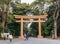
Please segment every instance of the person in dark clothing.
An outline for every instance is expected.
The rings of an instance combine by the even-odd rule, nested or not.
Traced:
[[[6,40],[5,36],[4,35],[4,40]]]
[[[24,34],[25,40],[28,40],[29,37],[28,33],[26,34]]]
[[[29,36],[27,32],[26,38],[28,41]]]
[[[9,36],[10,35],[7,35],[7,40]]]

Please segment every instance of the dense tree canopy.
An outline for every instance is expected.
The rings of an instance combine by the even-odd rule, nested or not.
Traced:
[[[15,13],[16,15],[26,15],[27,12],[30,12],[33,13],[33,15],[43,15],[45,12],[48,13],[48,17],[47,18],[48,20],[46,22],[42,23],[42,35],[49,36],[51,35],[51,31],[54,29],[54,23],[55,21],[58,21],[56,22],[57,24],[56,26],[57,26],[56,30],[55,30],[55,35],[56,35],[56,30],[57,30],[59,36],[60,35],[60,29],[59,28],[60,28],[60,18],[58,17],[57,20],[54,20],[54,18],[56,18],[56,16],[60,16],[60,15],[57,15],[57,11],[58,9],[56,9],[56,6],[58,8],[57,5],[58,5],[58,3],[56,3],[56,0],[37,0],[32,3],[32,4],[26,4],[26,3],[18,3],[17,1],[16,3],[11,2],[11,0],[0,0],[0,24],[2,24],[2,20],[3,20],[3,22],[7,24],[7,27],[5,27],[5,31],[8,29],[8,32],[12,33],[15,36],[19,35],[20,33],[19,33],[20,30],[19,29],[20,29],[20,23],[17,23],[15,22],[16,19],[14,19],[14,16],[13,16]],[[38,23],[32,23],[28,31],[30,32],[30,36],[37,36],[38,32],[37,32],[38,31],[38,27],[37,26],[38,26]],[[44,10],[44,4],[46,4],[47,3],[48,5],[51,5],[48,8]],[[9,12],[9,8],[12,7],[12,13]],[[2,25],[0,25],[0,33],[3,27]],[[2,19],[2,16],[3,16],[3,18],[6,19],[4,20]],[[25,33],[27,30],[24,30]],[[25,22],[24,24],[26,26]],[[6,13],[6,14],[3,14]],[[6,5],[4,6],[4,5]],[[5,15],[7,15],[5,16]],[[17,32],[18,31],[18,33]],[[56,11],[55,10],[56,10]],[[60,13],[59,13],[60,14]],[[55,15],[55,16],[54,16]],[[8,22],[8,23],[7,23]],[[28,23],[27,23],[28,24]],[[24,28],[25,29],[25,28]]]

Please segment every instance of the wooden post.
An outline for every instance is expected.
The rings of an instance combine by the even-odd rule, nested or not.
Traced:
[[[42,38],[41,33],[41,23],[42,22],[38,22],[38,38]],[[39,20],[40,21],[40,17]]]
[[[23,31],[23,18],[21,18],[21,27],[20,34],[19,38],[24,38]]]

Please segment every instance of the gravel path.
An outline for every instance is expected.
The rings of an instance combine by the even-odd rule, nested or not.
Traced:
[[[31,38],[33,37],[29,38],[29,40],[20,39],[16,38],[12,40],[14,41],[10,42],[9,40],[0,40],[0,44],[60,44],[60,40],[55,40],[44,38],[41,39],[37,38]]]

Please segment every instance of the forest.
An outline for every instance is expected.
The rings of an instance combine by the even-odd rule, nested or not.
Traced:
[[[57,38],[57,36],[60,36],[60,0],[36,0],[30,4],[22,3],[18,1],[20,0],[15,0],[15,2],[12,0],[0,0],[0,39],[1,37],[1,33],[12,33],[13,36],[19,36],[20,34],[20,30],[21,26],[20,28],[20,22],[16,22],[16,19],[14,18],[14,14],[17,15],[27,15],[29,13],[33,14],[33,16],[36,15],[44,15],[45,12],[46,14],[47,12],[48,16],[46,20],[46,22],[42,22],[42,27],[41,25],[42,29],[42,36],[45,36],[43,37],[47,36],[51,36],[52,33],[51,32],[53,29],[54,31],[55,38]],[[38,23],[36,22],[37,23],[33,22],[30,26],[28,30],[27,27],[27,26],[29,22],[28,23],[24,23],[24,33],[25,33],[29,32],[30,34],[30,36],[35,37],[37,37],[38,33]]]

